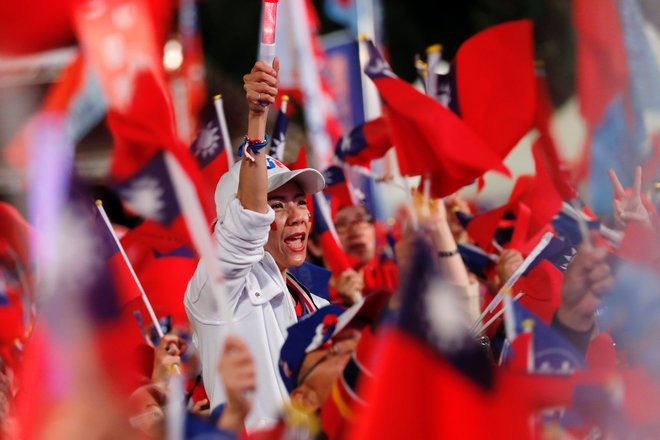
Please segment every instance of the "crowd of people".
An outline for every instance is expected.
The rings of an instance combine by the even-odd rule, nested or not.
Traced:
[[[467,251],[476,247],[470,223],[479,217],[459,193],[435,200],[422,190],[414,191],[391,225],[382,225],[361,201],[332,207],[335,235],[350,267],[331,274],[327,295],[317,295],[291,273],[308,260],[308,243],[319,247],[309,200],[326,187],[323,174],[312,168],[293,169],[267,154],[266,127],[268,114],[278,95],[278,59],[271,66],[259,61],[244,78],[245,100],[249,109],[248,130],[235,162],[217,183],[212,235],[222,280],[214,279],[203,262],[169,266],[151,259],[151,253],[181,258],[180,240],[147,220],[121,238],[164,331],[160,336],[137,298],[115,320],[133,329],[114,340],[115,356],[126,361],[124,368],[104,372],[104,376],[125,376],[120,396],[108,397],[95,379],[88,353],[64,350],[61,357],[74,356],[76,369],[62,372],[64,360],[43,355],[44,341],[57,351],[63,340],[80,342],[77,324],[51,325],[72,316],[60,297],[35,299],[36,287],[49,282],[48,273],[33,273],[27,252],[31,228],[10,206],[4,206],[0,317],[0,425],[6,438],[49,438],[322,438],[398,438],[406,433],[427,438],[654,438],[660,427],[654,314],[658,301],[652,295],[633,299],[657,285],[640,275],[621,284],[618,277],[632,261],[636,268],[657,268],[658,215],[644,192],[640,167],[630,189],[625,189],[611,170],[615,237],[601,233],[601,223],[585,207],[567,204],[563,219],[572,223],[572,236],[551,221],[522,246],[511,246],[516,220],[502,215],[492,235],[493,249],[480,250],[486,262],[477,268]],[[39,330],[43,319],[57,338],[49,339]],[[602,305],[623,293],[629,300]],[[636,315],[621,304],[639,304]],[[642,328],[643,336],[624,332]],[[409,355],[418,347],[420,358]]]

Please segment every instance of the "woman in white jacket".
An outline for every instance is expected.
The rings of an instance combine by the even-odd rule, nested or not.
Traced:
[[[278,161],[265,155],[265,130],[268,111],[277,94],[279,64],[277,58],[272,67],[258,61],[250,73],[244,77],[244,87],[249,108],[248,133],[239,153],[243,156],[219,181],[215,195],[218,220],[213,231],[219,246],[218,262],[225,277],[225,285],[231,307],[233,331],[244,340],[255,362],[256,374],[256,389],[249,405],[250,411],[246,419],[248,430],[275,422],[282,405],[288,398],[287,391],[279,376],[278,367],[279,352],[286,337],[286,329],[301,317],[328,303],[324,300],[311,294],[286,271],[305,262],[307,241],[311,220],[305,196],[322,190],[324,186],[322,174],[312,169],[291,171]],[[204,384],[213,408],[226,401],[226,392],[217,373],[218,358],[230,325],[222,320],[217,301],[213,296],[206,272],[200,263],[188,286],[184,301],[193,330],[193,341],[200,352]]]

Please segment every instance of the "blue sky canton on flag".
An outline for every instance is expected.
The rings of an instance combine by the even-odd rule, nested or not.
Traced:
[[[542,260],[547,260],[563,273],[567,270],[568,265],[576,254],[577,253],[576,249],[565,242],[555,237],[553,237],[546,247],[543,250],[531,263],[527,269],[523,274],[523,276],[527,276],[533,268],[537,266]]]
[[[582,237],[577,220],[571,216],[561,211],[552,221],[552,225],[555,230],[557,236],[563,240],[568,244],[572,246],[577,246],[582,242]],[[588,229],[598,231],[600,227],[599,221],[595,220],[586,221]]]
[[[200,167],[203,168],[212,162],[217,156],[223,152],[227,143],[225,139],[223,139],[221,130],[218,123],[217,118],[211,118],[207,124],[201,129],[191,146],[191,151]]]
[[[154,258],[175,257],[181,257],[185,258],[198,259],[195,253],[188,245],[183,245],[179,247],[168,252],[160,252],[156,249],[153,249]]]
[[[277,117],[273,130],[271,138],[271,145],[269,151],[269,155],[281,161],[283,157],[285,149],[285,139],[289,121],[287,116],[284,111],[280,110]]]
[[[152,157],[150,161],[136,173],[124,181],[114,185],[115,188],[130,208],[141,216],[155,221],[168,227],[180,215],[180,209],[172,182],[169,175],[165,161],[164,151],[160,151]]]
[[[584,356],[566,340],[538,317],[518,302],[513,302],[514,311],[516,323],[516,332],[520,334],[524,333],[523,324],[524,321],[530,319],[534,322],[533,329],[533,343],[534,371],[541,373],[569,374],[578,369],[584,369],[586,366]]]
[[[369,55],[369,63],[365,66],[364,71],[366,75],[373,79],[384,77],[398,78],[391,69],[390,65],[386,62],[371,39],[366,42]]]

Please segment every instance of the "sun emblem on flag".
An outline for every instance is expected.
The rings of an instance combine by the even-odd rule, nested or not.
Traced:
[[[561,254],[561,261],[560,261],[558,266],[561,270],[565,272],[567,270],[568,266],[577,253],[576,249],[572,247],[569,247],[566,251],[566,253]]]
[[[220,139],[221,139],[218,126],[212,122],[209,122],[206,126],[200,133],[196,143],[196,147],[194,153],[198,158],[199,160],[203,161],[216,155],[220,147]]]
[[[125,189],[121,190],[121,195],[126,201],[129,206],[136,212],[142,216],[157,221],[162,221],[163,211],[165,207],[164,196],[164,190],[159,184],[156,178],[149,176],[144,176],[135,180]]]

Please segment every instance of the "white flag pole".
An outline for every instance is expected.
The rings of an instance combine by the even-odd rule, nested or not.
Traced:
[[[552,238],[553,234],[547,231],[542,237],[538,244],[535,247],[523,261],[499,290],[497,294],[484,310],[473,326],[473,331],[477,334],[482,320],[498,306],[502,300],[505,294],[510,294],[510,291],[513,285],[535,259],[549,243]]]
[[[207,272],[214,297],[218,303],[221,318],[229,327],[229,333],[233,330],[233,316],[230,303],[223,282],[223,276],[217,264],[217,251],[211,238],[208,225],[196,191],[193,184],[183,170],[175,157],[166,152],[165,159],[178,201],[181,206],[188,230]]]
[[[222,94],[218,94],[214,96],[214,105],[222,137],[225,144],[224,147],[227,158],[228,166],[230,169],[234,162],[233,152],[231,145],[231,140],[229,137],[228,129],[225,115],[223,105]]]
[[[103,207],[101,200],[96,200],[96,206],[115,242],[118,247],[123,259],[129,270],[133,279],[141,294],[141,298],[148,312],[159,337],[163,338],[164,334],[163,331],[147,296],[120,242]]]

